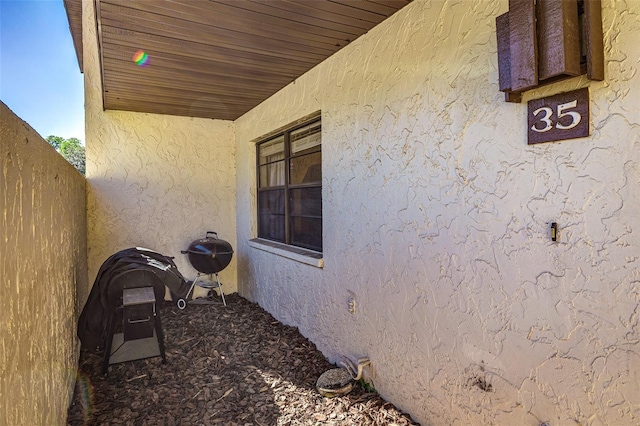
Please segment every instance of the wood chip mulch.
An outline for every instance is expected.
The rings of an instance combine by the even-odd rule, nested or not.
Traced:
[[[258,306],[237,295],[227,295],[227,308],[220,304],[189,304],[183,312],[170,302],[163,303],[160,310],[165,339],[167,364],[162,364],[159,357],[111,365],[107,377],[100,374],[102,354],[81,351],[75,393],[68,411],[68,425],[238,425],[244,426],[289,425],[417,425],[412,420],[374,392],[367,392],[359,384],[349,395],[330,398],[322,397],[315,389],[316,380],[324,371],[337,367],[329,363],[310,341],[303,337],[296,328],[283,325]]]

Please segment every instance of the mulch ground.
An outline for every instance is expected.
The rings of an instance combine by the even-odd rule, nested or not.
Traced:
[[[235,294],[227,297],[227,307],[217,304],[199,305],[190,303],[183,312],[168,301],[163,304],[160,311],[165,338],[167,364],[162,364],[160,357],[111,365],[107,377],[100,374],[102,354],[83,351],[80,357],[78,378],[75,393],[68,412],[68,425],[240,425],[244,426],[289,425],[416,425],[412,420],[374,392],[367,392],[359,385],[346,396],[324,398],[315,389],[316,380],[324,371],[337,367],[329,363],[310,341],[303,337],[296,328],[283,325],[256,304]]]

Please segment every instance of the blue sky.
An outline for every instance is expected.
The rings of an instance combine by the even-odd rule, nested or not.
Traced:
[[[54,135],[66,138],[75,137],[84,142],[84,111],[83,78],[79,68],[64,7],[63,0],[0,0],[0,98],[13,112],[30,125],[43,137]]]

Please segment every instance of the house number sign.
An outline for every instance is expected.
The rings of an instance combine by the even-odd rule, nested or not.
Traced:
[[[585,137],[589,136],[589,88],[584,88],[535,100],[528,101],[528,144],[533,144]]]

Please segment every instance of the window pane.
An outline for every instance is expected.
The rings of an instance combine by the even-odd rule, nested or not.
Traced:
[[[317,182],[321,182],[322,178],[321,161],[321,152],[316,152],[314,153],[293,158],[290,161],[290,184],[296,184]]]
[[[260,191],[258,200],[259,204],[258,206],[259,214],[277,214],[284,215],[285,211],[285,206],[284,189],[277,189],[279,190]]]
[[[275,161],[284,159],[284,136],[280,136],[267,142],[262,143],[258,146],[259,156],[259,164],[264,164]]]
[[[263,191],[259,192],[258,204],[259,222],[258,236],[262,238],[283,242],[285,242],[285,207],[284,190],[279,190]]]
[[[293,131],[290,135],[291,154],[294,155],[303,151],[311,149],[320,145],[321,143],[321,127],[319,121]]]
[[[258,237],[280,242],[285,243],[285,227],[284,216],[264,215],[259,215],[259,226]]]
[[[291,244],[294,245],[318,251],[322,251],[322,218],[292,217],[291,224]]]
[[[322,217],[322,187],[314,187],[310,188],[290,189],[291,199],[290,207],[292,216],[309,216]]]
[[[278,186],[283,186],[285,182],[285,170],[284,161],[278,161],[278,162],[267,164],[260,166],[259,188]]]
[[[291,127],[287,130],[277,131],[279,135],[256,145],[258,185],[258,237],[322,252],[322,180],[321,119],[317,117],[298,128]]]

